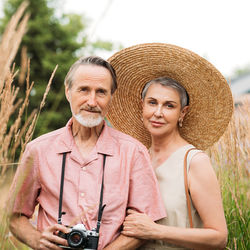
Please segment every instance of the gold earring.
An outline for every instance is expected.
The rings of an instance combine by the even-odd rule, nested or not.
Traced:
[[[181,127],[184,125],[182,124],[183,120],[181,119],[179,119],[178,123],[180,128]]]

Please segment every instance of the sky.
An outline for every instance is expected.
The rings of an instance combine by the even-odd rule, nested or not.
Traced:
[[[65,13],[73,12],[78,14],[82,14],[90,19],[88,31],[91,40],[98,38],[120,44],[126,47],[141,43],[158,42],[173,44],[191,50],[210,61],[220,72],[226,76],[230,76],[234,73],[236,69],[241,69],[250,66],[250,17],[249,13],[250,7],[250,0],[64,0],[64,4],[60,8]],[[106,59],[116,51],[100,55]]]
[[[159,42],[173,44],[191,50],[210,61],[224,76],[228,77],[232,76],[237,69],[250,68],[250,16],[249,12],[250,8],[250,0],[61,0],[62,4],[58,7],[58,11],[64,13],[74,13],[81,14],[89,19],[87,32],[91,42],[97,39],[107,40],[117,44],[122,44],[123,47],[128,47],[136,44],[154,42]],[[97,55],[106,59],[119,49],[106,53],[99,51]],[[0,0],[0,17],[1,11],[2,0]]]

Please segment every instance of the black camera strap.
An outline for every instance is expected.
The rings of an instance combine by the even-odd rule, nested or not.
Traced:
[[[63,195],[64,179],[65,170],[66,154],[68,153],[63,153],[62,167],[61,176],[60,190],[59,203],[59,209],[58,220],[58,224],[62,224],[62,203]]]
[[[99,207],[98,214],[98,218],[96,232],[99,233],[100,226],[101,224],[101,220],[104,208],[105,208],[106,204],[104,206],[103,203],[103,194],[104,178],[104,172],[105,168],[106,156],[107,155],[103,154],[103,170],[102,181],[100,195]]]
[[[58,223],[58,224],[62,224],[62,215],[65,213],[61,211],[63,210],[62,209],[63,191],[64,181],[66,156],[67,153],[65,151],[63,154],[62,166],[61,177],[60,189],[59,204]],[[103,154],[103,168],[102,181],[100,195],[99,207],[98,214],[98,218],[96,232],[99,233],[103,211],[106,205],[103,205],[103,197],[104,179],[104,172],[105,168],[106,156],[107,155]]]

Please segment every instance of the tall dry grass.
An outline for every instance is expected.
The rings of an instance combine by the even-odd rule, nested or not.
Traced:
[[[0,125],[0,188],[1,192],[0,201],[0,249],[27,249],[27,247],[23,245],[9,235],[8,222],[8,211],[10,207],[6,207],[7,196],[12,178],[19,161],[15,162],[17,150],[19,158],[20,159],[27,143],[31,140],[40,113],[45,104],[45,101],[49,91],[57,66],[55,68],[50,78],[43,97],[38,108],[27,115],[27,110],[29,103],[29,99],[31,91],[34,85],[34,81],[30,83],[30,78],[29,74],[30,70],[30,62],[25,54],[25,49],[22,50],[22,63],[19,77],[19,81],[22,85],[25,78],[26,88],[26,94],[24,99],[18,99],[17,96],[19,88],[14,85],[14,79],[18,76],[18,72],[15,68],[13,61],[18,50],[19,49],[22,38],[26,31],[29,14],[25,13],[28,4],[25,0],[20,6],[17,11],[12,17],[5,30],[0,43]],[[14,193],[17,193],[21,184],[19,183]]]
[[[7,26],[2,38],[0,45],[0,141],[0,188],[1,192],[0,201],[0,249],[28,249],[9,235],[8,226],[8,217],[3,206],[6,200],[6,195],[14,173],[14,169],[18,166],[18,162],[12,162],[15,158],[17,150],[21,151],[21,155],[27,143],[31,140],[39,114],[44,105],[56,68],[52,74],[43,98],[38,109],[33,111],[23,122],[22,119],[29,104],[29,98],[34,82],[30,83],[29,74],[30,64],[25,54],[25,49],[23,49],[23,58],[22,65],[19,76],[19,82],[23,84],[23,80],[26,72],[26,95],[23,101],[17,99],[18,88],[12,84],[18,73],[12,64],[27,26],[29,15],[24,13],[27,6],[25,1],[20,7]],[[211,157],[214,166],[217,172],[221,187],[226,218],[228,226],[229,235],[227,249],[250,249],[249,240],[249,198],[250,194],[249,183],[250,159],[249,157],[250,143],[250,136],[249,132],[250,120],[250,112],[249,103],[246,102],[240,109],[237,109],[227,130],[221,139],[212,147],[208,151]],[[9,120],[15,120],[10,127]],[[17,185],[17,193],[20,185]],[[18,111],[15,117],[15,111]]]
[[[227,130],[220,140],[209,151],[213,164],[216,170],[221,187],[223,202],[228,228],[228,240],[227,249],[243,249],[247,250],[250,249],[249,231],[250,205],[249,199],[250,197],[250,184],[249,180],[250,170],[250,102],[246,99],[241,107],[237,107]]]
[[[21,42],[22,38],[25,33],[29,15],[24,13],[27,6],[27,2],[24,2],[17,11],[12,17],[6,28],[1,40],[0,47],[0,70],[1,68],[0,75],[0,125],[1,123],[0,132],[0,146],[1,144],[0,152],[1,174],[2,176],[6,170],[6,166],[10,163],[9,153],[9,149],[11,140],[17,132],[20,125],[20,118],[22,114],[20,109],[20,114],[17,118],[15,124],[11,125],[11,129],[7,130],[9,122],[13,113],[18,109],[22,102],[22,100],[16,100],[17,94],[19,89],[12,85],[15,75],[16,77],[17,72],[14,72],[15,67],[10,68]],[[28,105],[27,101],[22,103],[23,110]]]

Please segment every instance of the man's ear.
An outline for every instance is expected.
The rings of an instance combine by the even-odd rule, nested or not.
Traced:
[[[65,86],[65,95],[69,103],[71,99],[70,96],[71,98],[70,90],[68,86]]]

